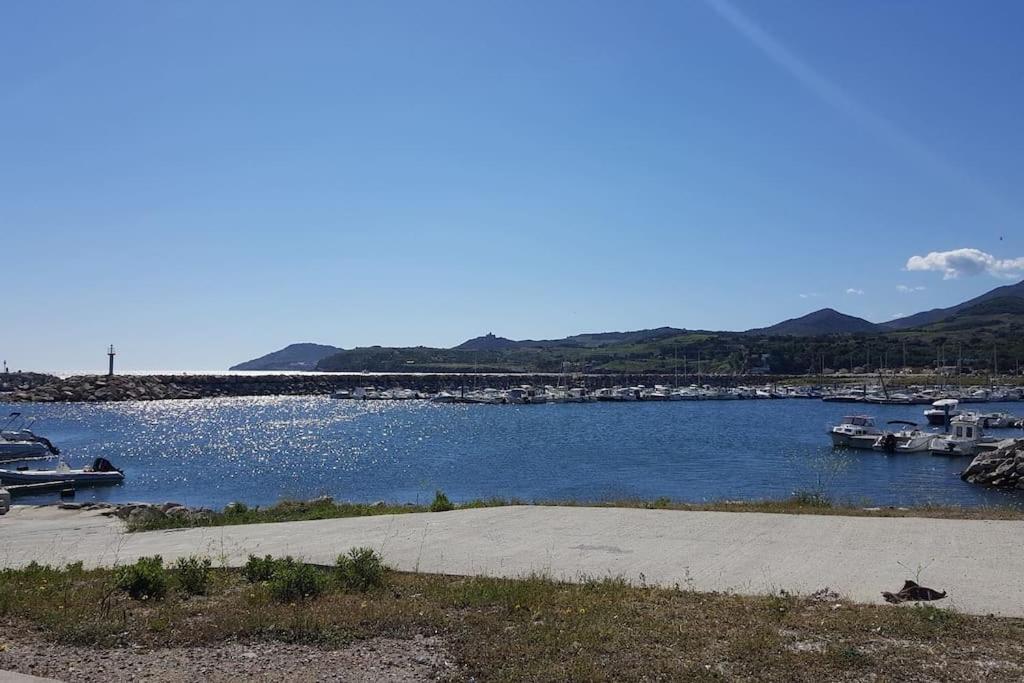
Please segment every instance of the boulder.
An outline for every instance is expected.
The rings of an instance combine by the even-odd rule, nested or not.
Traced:
[[[132,525],[143,525],[158,521],[165,517],[164,513],[160,510],[152,507],[138,507],[129,514],[127,521]]]
[[[1024,443],[1024,439],[1016,439],[993,451],[978,455],[962,473],[961,478],[965,481],[992,487],[1024,489]]]
[[[173,518],[189,518],[191,511],[187,507],[178,505],[179,506],[174,506],[164,510],[164,514],[168,517]]]

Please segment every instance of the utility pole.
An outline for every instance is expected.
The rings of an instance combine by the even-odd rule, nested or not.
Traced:
[[[114,376],[114,357],[116,353],[113,345],[111,344],[108,349],[107,356],[108,354],[108,376]]]

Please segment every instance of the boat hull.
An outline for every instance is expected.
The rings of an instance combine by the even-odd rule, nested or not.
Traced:
[[[40,483],[71,482],[78,486],[92,486],[121,484],[125,476],[119,472],[88,472],[77,470],[72,470],[64,472],[55,470],[0,470],[0,483],[7,484],[27,484]]]
[[[929,450],[932,455],[957,457],[955,456],[972,457],[978,453],[978,448],[976,443],[966,443],[936,439],[933,443]]]
[[[880,435],[876,434],[872,435],[853,435],[831,432],[830,435],[834,447],[870,450],[874,449],[874,445]]]
[[[21,441],[4,441],[0,443],[0,459],[11,460],[22,458],[30,458],[49,457],[51,453],[45,445],[39,442]]]

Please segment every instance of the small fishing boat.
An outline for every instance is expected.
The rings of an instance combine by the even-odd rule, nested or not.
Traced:
[[[840,447],[864,449],[872,449],[878,440],[883,434],[879,429],[875,427],[873,418],[862,415],[845,416],[839,424],[830,428],[829,433],[834,447]]]
[[[922,452],[929,450],[931,444],[936,434],[920,430],[915,422],[899,420],[891,420],[886,423],[892,425],[904,425],[903,429],[893,432],[888,432],[879,437],[873,446],[875,450],[891,453],[899,453]]]
[[[985,436],[980,420],[975,417],[958,417],[951,422],[949,433],[936,436],[932,442],[929,450],[934,455],[961,456],[975,456],[979,451],[979,445],[998,440],[993,438]]]
[[[96,458],[92,465],[79,469],[70,468],[64,461],[60,462],[54,470],[34,470],[20,468],[15,470],[0,469],[0,483],[7,484],[22,484],[64,482],[72,482],[76,486],[89,486],[119,484],[125,479],[122,471],[116,468],[106,458]]]

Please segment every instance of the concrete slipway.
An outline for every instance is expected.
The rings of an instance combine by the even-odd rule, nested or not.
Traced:
[[[881,590],[897,591],[908,578],[950,594],[941,603],[967,613],[1024,617],[1024,521],[998,521],[826,516],[602,508],[517,506],[454,511],[125,534],[120,521],[89,512],[18,506],[0,520],[0,566],[17,567],[34,560],[53,564],[83,560],[87,566],[120,564],[144,555],[161,554],[168,562],[179,556],[205,554],[234,566],[243,563],[249,554],[292,555],[310,562],[330,564],[340,552],[354,546],[372,546],[396,569],[421,572],[514,577],[536,572],[570,580],[586,577],[622,576],[630,580],[698,590],[761,594],[782,590],[805,594],[827,587],[852,600],[879,603]]]

